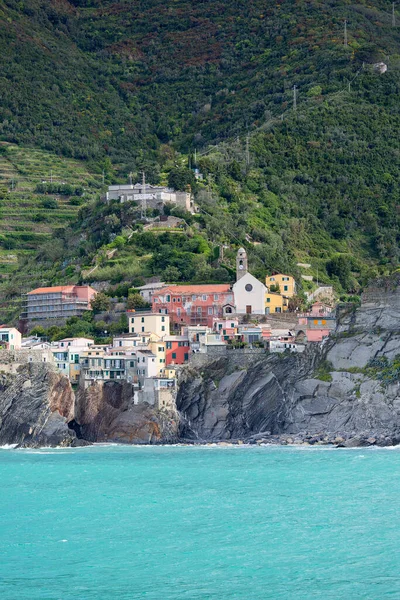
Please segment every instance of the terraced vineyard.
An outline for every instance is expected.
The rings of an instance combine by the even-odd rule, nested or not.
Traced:
[[[4,290],[11,285],[18,270],[20,260],[24,257],[34,256],[41,244],[56,234],[58,229],[66,227],[76,219],[80,207],[99,193],[102,184],[101,175],[90,173],[84,163],[59,157],[42,150],[19,147],[2,141],[0,145],[0,306],[10,301],[4,301]],[[79,189],[80,195],[76,196],[66,193],[53,193],[52,189],[46,191],[46,187],[59,187],[61,191]],[[21,293],[27,291],[31,286],[30,278],[26,277],[25,281],[18,280]]]

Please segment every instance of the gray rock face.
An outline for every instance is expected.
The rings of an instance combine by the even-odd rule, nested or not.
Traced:
[[[400,425],[400,386],[396,383],[387,386],[377,379],[370,378],[364,368],[372,358],[386,356],[390,362],[400,351],[400,298],[399,277],[378,281],[365,292],[360,309],[340,312],[337,335],[327,343],[309,346],[303,355],[255,355],[253,364],[242,368],[237,364],[237,353],[234,361],[225,358],[212,361],[197,370],[189,366],[182,370],[177,406],[182,415],[181,435],[185,438],[204,440],[254,439],[263,432],[270,432],[272,436],[288,434],[302,438],[328,433],[328,440],[341,439],[352,440],[354,445],[363,445],[363,440],[372,440],[383,445],[399,439]],[[320,366],[324,364],[323,381],[317,378]]]
[[[19,368],[17,374],[3,374],[0,378],[0,445],[13,444],[32,447],[70,445],[76,437],[73,431],[68,428],[68,422],[73,418],[74,410],[74,394],[68,379],[57,372],[53,366],[48,364],[30,364]]]
[[[132,385],[126,382],[96,382],[85,390],[81,389],[77,393],[75,420],[80,430],[80,436],[91,442],[108,442],[132,444],[147,443],[167,443],[176,441],[179,417],[176,412],[159,411],[145,403],[137,405],[134,404],[134,390]]]

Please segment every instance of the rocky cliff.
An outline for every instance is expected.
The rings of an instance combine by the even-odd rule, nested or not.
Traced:
[[[378,443],[384,445],[400,442],[400,297],[399,276],[378,280],[364,293],[361,308],[343,307],[338,314],[338,327],[335,335],[322,345],[311,345],[303,355],[254,355],[231,351],[225,357],[210,361],[197,368],[189,366],[182,371],[177,405],[182,414],[181,436],[185,438],[207,440],[255,439],[324,442],[334,441],[345,445]]]
[[[80,389],[77,395],[75,418],[78,435],[86,440],[94,442],[138,443],[168,443],[177,441],[178,424],[179,420],[178,415],[175,411],[158,410],[146,403],[134,404],[134,389],[132,385],[126,382],[97,382],[90,386],[86,390]]]
[[[76,439],[75,433],[68,428],[68,422],[73,419],[74,411],[74,394],[68,379],[58,373],[52,365],[46,363],[42,364],[27,364],[18,368],[17,373],[11,373],[1,372],[0,377],[0,445],[15,444],[22,446],[46,446],[71,445]]]

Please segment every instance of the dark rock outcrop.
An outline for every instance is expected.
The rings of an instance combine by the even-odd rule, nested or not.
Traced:
[[[109,442],[133,444],[148,443],[168,443],[177,441],[178,415],[175,411],[159,411],[146,403],[140,404],[134,404],[134,390],[132,385],[126,382],[95,383],[84,390],[80,389],[77,395],[75,420],[80,428],[80,436],[87,440],[94,442]]]
[[[0,445],[16,444],[20,446],[38,447],[43,446],[69,446],[77,436],[68,427],[68,422],[73,418],[74,410],[74,394],[68,379],[58,373],[52,365],[46,364],[29,364],[19,367],[17,374],[2,373],[0,377]]]
[[[239,352],[227,353],[226,357],[210,361],[196,368],[189,366],[182,371],[176,406],[182,414],[181,437],[195,440],[274,439],[294,439],[311,443],[336,443],[340,445],[388,445],[400,441],[400,382],[385,383],[367,369],[371,360],[385,356],[390,363],[400,352],[400,298],[399,277],[376,281],[363,296],[361,308],[355,310],[349,307],[340,310],[336,336],[321,345],[310,345],[303,355],[254,355],[252,361],[247,354],[241,361]],[[339,437],[343,442],[334,442]]]

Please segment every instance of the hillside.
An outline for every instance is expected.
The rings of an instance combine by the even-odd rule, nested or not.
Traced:
[[[301,284],[301,274],[335,286],[339,295],[358,294],[370,277],[395,270],[399,264],[399,141],[400,27],[392,26],[391,3],[383,2],[281,2],[271,5],[255,0],[224,3],[177,0],[171,5],[155,0],[132,2],[28,0],[23,4],[8,0],[0,9],[0,48],[5,59],[0,86],[0,183],[2,187],[0,257],[2,318],[17,314],[19,294],[37,284],[82,281],[118,286],[120,294],[154,276],[173,281],[231,281],[237,245],[247,247],[251,271],[261,279],[271,270],[291,271]],[[136,178],[143,169],[148,181],[166,183],[171,173],[192,186],[199,211],[197,215],[174,213],[185,221],[174,231],[149,231],[136,206],[106,205],[99,198],[103,182],[124,181],[131,170]],[[190,168],[196,165],[205,179],[196,183]],[[383,60],[389,67],[382,75],[372,65]],[[311,289],[316,283],[303,281],[304,289]],[[343,43],[346,18],[348,45]],[[76,185],[83,196],[70,191]],[[297,263],[311,264],[306,271]]]

